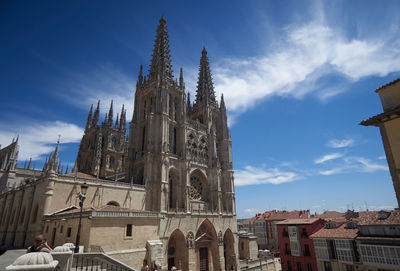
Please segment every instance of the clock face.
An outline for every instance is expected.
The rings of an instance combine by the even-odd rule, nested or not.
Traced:
[[[174,247],[170,247],[168,250],[168,255],[174,255],[175,251],[175,248]]]

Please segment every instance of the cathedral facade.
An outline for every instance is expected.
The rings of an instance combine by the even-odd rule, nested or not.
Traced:
[[[54,246],[69,242],[74,243],[77,232],[78,210],[79,203],[76,195],[83,183],[88,185],[83,211],[82,237],[81,242],[85,251],[101,251],[139,270],[143,259],[160,264],[164,270],[169,270],[174,266],[181,270],[236,270],[238,261],[238,240],[235,201],[231,138],[228,127],[225,103],[222,95],[219,104],[216,99],[206,49],[202,49],[196,95],[193,104],[185,89],[182,68],[178,79],[174,79],[171,67],[168,33],[165,18],[160,19],[149,72],[146,76],[141,66],[137,81],[133,115],[126,135],[126,112],[124,107],[114,123],[112,102],[104,122],[99,126],[100,106],[91,107],[73,173],[59,171],[58,144],[42,171],[16,167],[18,144],[14,142],[0,151],[3,166],[0,171],[2,192],[0,196],[0,241],[7,246],[25,247],[31,244],[36,233],[44,233],[50,244]]]

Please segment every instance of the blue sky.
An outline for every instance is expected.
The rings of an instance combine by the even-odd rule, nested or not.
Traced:
[[[183,67],[186,89],[194,95],[201,49],[205,45],[210,59],[217,97],[223,92],[229,113],[233,149],[238,217],[248,217],[257,212],[273,209],[309,209],[313,211],[354,209],[376,209],[397,207],[395,197],[378,128],[360,126],[358,122],[383,111],[375,89],[399,77],[400,73],[400,18],[398,14],[400,1],[150,1],[117,1],[2,1],[0,5],[0,116],[0,144],[7,145],[15,135],[20,134],[20,166],[24,159],[34,158],[36,167],[41,166],[47,154],[52,150],[60,133],[62,143],[60,157],[64,164],[73,164],[90,105],[101,99],[102,116],[107,111],[112,98],[117,109],[126,104],[129,119],[133,110],[134,92],[139,65],[143,64],[146,70],[150,62],[156,27],[162,14],[166,17],[169,34],[173,68],[177,77],[179,68]]]

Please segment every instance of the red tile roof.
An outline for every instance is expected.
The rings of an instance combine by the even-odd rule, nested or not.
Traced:
[[[310,211],[308,210],[302,210],[300,211],[266,211],[268,212],[258,214],[255,216],[242,222],[243,224],[247,224],[256,220],[278,221],[281,221],[287,219],[310,218]]]
[[[295,225],[308,224],[312,224],[319,220],[322,220],[319,218],[308,218],[306,219],[287,219],[283,221],[276,223],[278,225]]]
[[[346,223],[343,223],[343,224],[336,228],[322,228],[310,236],[310,238],[328,238],[349,239],[353,239],[357,237],[358,229],[356,228],[352,229],[348,228],[346,228]]]
[[[361,212],[359,213],[359,217],[356,219],[358,223],[358,225],[396,225],[400,224],[400,211],[398,210],[393,210],[389,211],[381,211]],[[379,219],[379,213],[382,212],[387,212],[391,214],[385,219]]]
[[[325,219],[330,218],[337,218],[344,217],[345,215],[345,213],[343,213],[335,211],[325,211],[324,213],[314,216],[316,217]]]

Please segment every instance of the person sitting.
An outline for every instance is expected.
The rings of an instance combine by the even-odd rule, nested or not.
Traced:
[[[41,235],[36,236],[35,241],[35,243],[27,249],[27,253],[36,252],[44,252],[49,253],[53,250],[51,248],[44,239],[43,236],[44,235],[39,234]]]
[[[143,261],[143,265],[141,269],[141,271],[148,271],[148,266],[147,261],[145,258]]]

